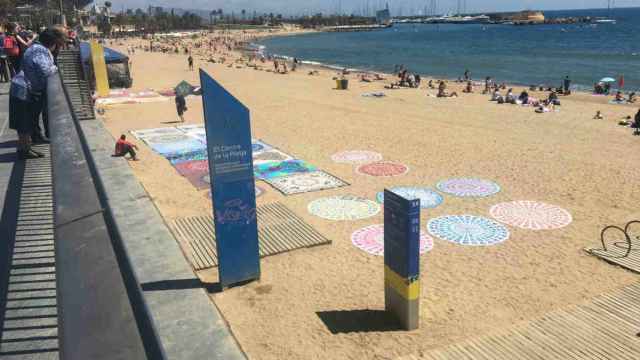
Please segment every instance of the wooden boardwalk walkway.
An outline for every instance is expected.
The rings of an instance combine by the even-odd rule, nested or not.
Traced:
[[[327,239],[309,224],[281,203],[274,203],[257,206],[259,249],[260,257],[275,255],[293,250],[329,244],[331,240]],[[218,262],[215,234],[214,218],[210,215],[177,219],[171,224],[171,228],[187,254],[195,270],[201,270],[217,266]]]
[[[612,293],[600,296],[587,303],[552,312],[538,319],[496,332],[486,336],[471,339],[439,349],[424,352],[418,356],[409,354],[396,360],[502,360],[530,359],[535,360],[577,360],[590,359],[613,360],[640,360],[640,285],[640,282]]]

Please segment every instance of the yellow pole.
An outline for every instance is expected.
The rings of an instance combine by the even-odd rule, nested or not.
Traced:
[[[98,96],[103,97],[107,97],[109,94],[109,88],[106,64],[104,56],[104,50],[101,44],[94,40],[90,42],[91,51],[91,55],[94,75],[95,77],[96,89]]]

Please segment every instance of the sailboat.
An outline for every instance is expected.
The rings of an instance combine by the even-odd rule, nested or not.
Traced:
[[[611,17],[611,1],[613,0],[608,0],[608,17],[606,18],[598,18],[594,21],[597,23],[602,24],[616,24],[616,20],[612,18]]]

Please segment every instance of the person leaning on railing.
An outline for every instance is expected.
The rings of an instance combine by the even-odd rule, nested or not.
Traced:
[[[39,39],[35,42],[26,50],[21,64],[24,75],[27,82],[29,91],[30,111],[28,115],[33,123],[34,130],[32,136],[33,143],[46,143],[40,128],[39,119],[46,105],[46,96],[47,78],[51,75],[57,72],[54,56],[60,48],[63,48],[66,42],[66,33],[57,27],[51,27],[46,29],[39,35]],[[49,138],[49,129],[47,116],[44,114],[43,119],[44,131],[47,138]]]
[[[44,156],[30,147],[34,139],[43,140],[39,130],[39,118],[46,103],[46,90],[47,78],[56,72],[57,68],[54,64],[53,52],[57,52],[58,47],[64,46],[65,37],[63,32],[56,28],[50,28],[44,30],[40,35],[40,39],[26,50],[22,65],[22,70],[12,80],[10,92],[10,127],[18,132],[19,137],[17,151],[20,158],[25,159]],[[45,129],[48,136],[48,125],[45,121]]]

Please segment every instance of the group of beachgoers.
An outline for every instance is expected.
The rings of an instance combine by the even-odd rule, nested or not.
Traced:
[[[24,27],[17,22],[13,22],[2,25],[3,31],[0,31],[0,82],[9,82],[20,71],[23,58],[27,50],[38,38],[38,32]],[[65,32],[66,38],[65,42],[68,42],[73,45],[78,41],[74,30],[69,28],[58,27]],[[44,28],[40,28],[39,32],[44,31]]]
[[[247,67],[279,74],[286,74],[296,70],[302,63],[296,58],[288,59],[275,57],[259,50],[247,51],[247,45],[256,40],[257,35],[243,32],[243,38],[238,38],[237,33],[225,32],[219,32],[203,37],[177,38],[153,38],[152,45],[145,50],[152,51],[173,52],[177,53],[184,52],[188,57],[188,67],[192,71],[195,54],[212,62],[224,63],[229,57],[232,61],[226,66],[240,68]],[[554,111],[561,105],[560,96],[567,96],[571,94],[571,79],[566,75],[559,87],[539,86],[532,85],[518,93],[503,83],[498,83],[491,77],[485,77],[484,83],[472,81],[471,71],[467,69],[462,76],[456,82],[465,84],[462,93],[475,93],[475,87],[483,86],[481,93],[490,96],[489,100],[498,104],[512,104],[532,107],[536,113],[545,113]],[[394,71],[397,79],[384,87],[388,89],[411,88],[419,89],[423,81],[421,76],[416,72],[412,72],[403,65],[396,65]],[[454,98],[459,96],[458,92],[448,90],[448,81],[430,79],[427,84],[427,90],[437,90],[435,97],[440,98]],[[357,72],[357,79],[362,82],[372,82],[386,79],[383,75],[371,72]],[[637,94],[631,93],[627,96],[618,90],[612,102],[623,103],[635,103]],[[596,84],[596,94],[599,90],[604,94],[608,94],[611,90],[608,84]],[[346,79],[351,72],[344,68],[333,79]],[[533,92],[548,92],[545,98],[539,99],[529,94]],[[179,114],[187,110],[180,111],[183,107],[179,98],[176,104]],[[319,74],[317,69],[312,68],[308,75],[315,75]],[[233,53],[234,50],[240,50],[240,57]],[[221,55],[218,61],[213,59],[214,55]],[[270,62],[274,68],[267,67]],[[629,124],[635,127],[635,122]],[[602,85],[602,89],[597,88]]]
[[[9,102],[9,127],[18,133],[17,152],[19,158],[24,159],[41,158],[44,154],[33,149],[32,144],[49,143],[49,130],[48,117],[45,109],[47,102],[47,78],[56,73],[57,69],[55,62],[59,50],[68,46],[68,30],[60,26],[43,29],[39,34],[33,36],[17,62],[13,64],[14,75],[11,80]],[[42,127],[39,125],[42,116]],[[8,29],[20,28],[15,26]]]

